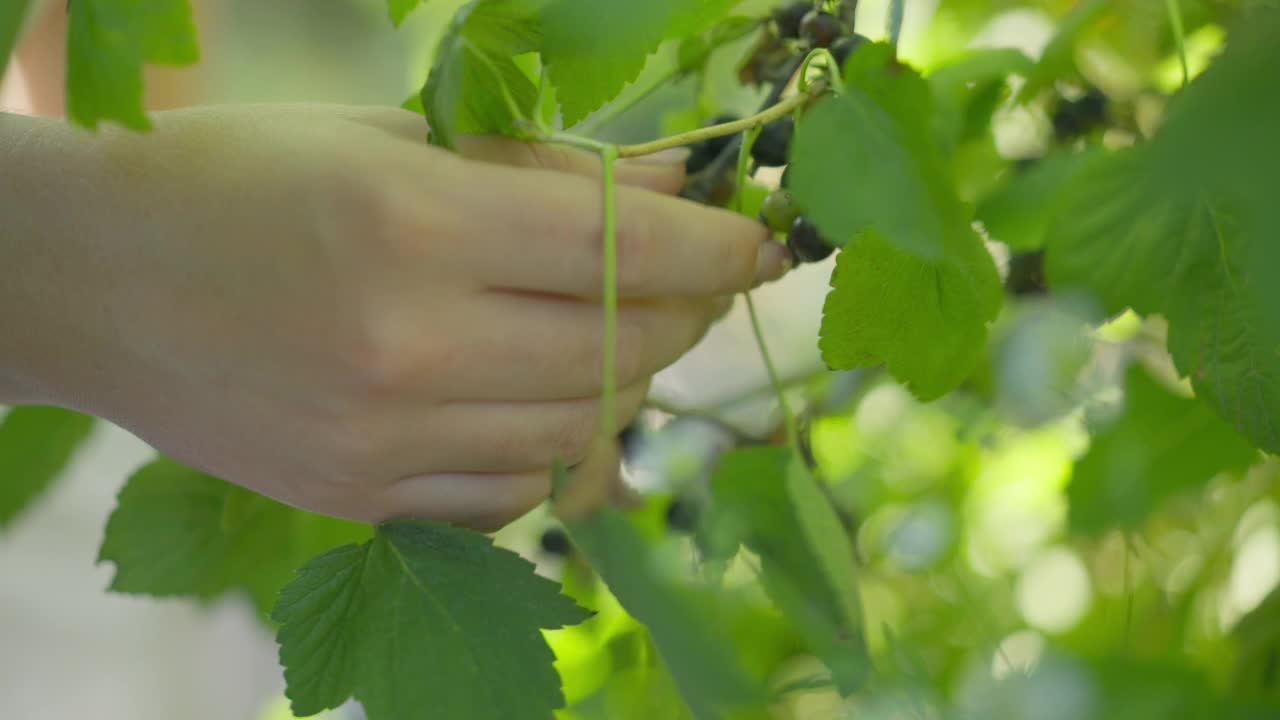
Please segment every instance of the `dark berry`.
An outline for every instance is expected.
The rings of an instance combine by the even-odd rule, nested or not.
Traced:
[[[755,143],[752,147],[751,156],[760,165],[766,167],[775,167],[787,164],[789,148],[794,134],[794,119],[790,116],[785,116],[763,127]]]
[[[686,173],[690,175],[696,174],[707,167],[728,145],[733,139],[732,134],[708,139],[690,146],[691,153],[686,162]],[[736,121],[742,118],[735,115],[727,114],[720,114],[703,126],[707,127]]]
[[[1061,139],[1072,139],[1086,134],[1102,125],[1106,119],[1108,104],[1108,98],[1098,88],[1091,88],[1085,95],[1076,100],[1061,100],[1051,117],[1056,136]]]
[[[833,43],[829,49],[839,66],[843,68],[852,53],[865,43],[870,41],[865,37],[856,33],[841,37]]]
[[[558,527],[551,527],[544,531],[540,539],[540,545],[543,552],[549,555],[556,556],[564,556],[568,555],[571,548],[571,544],[567,533],[562,529]]]
[[[840,36],[842,28],[839,19],[827,12],[812,10],[803,17],[800,28],[800,35],[807,42],[811,48],[827,48]]]
[[[812,263],[827,259],[836,249],[822,238],[816,226],[804,217],[799,217],[795,221],[787,235],[787,245],[798,263]]]
[[[620,432],[618,437],[622,450],[624,460],[633,460],[637,455],[644,442],[644,431],[638,420],[633,420]]]
[[[696,529],[700,513],[700,508],[698,502],[685,498],[675,498],[670,504],[667,509],[665,520],[667,527],[674,532],[691,533]]]
[[[732,141],[733,135],[723,135],[717,137],[711,138],[705,141],[708,145],[714,149],[717,154],[725,148]],[[720,114],[715,117],[704,125],[704,127],[709,127],[738,121],[742,118],[738,115],[728,114]]]
[[[783,7],[773,10],[772,17],[779,37],[793,39],[799,39],[801,32],[801,24],[806,15],[812,10],[813,3],[808,0],[799,0]]]
[[[1015,296],[1033,296],[1042,295],[1047,292],[1043,266],[1044,256],[1043,250],[1012,255],[1009,261],[1009,269],[1005,284],[1008,291]]]
[[[700,172],[710,165],[717,155],[707,142],[701,142],[690,146],[690,154],[685,163],[686,174],[691,176]]]
[[[842,25],[848,32],[852,32],[855,28],[857,9],[860,0],[840,0],[836,10],[836,14]]]
[[[800,215],[800,209],[797,205],[791,192],[785,189],[777,189],[770,192],[763,201],[760,212],[760,220],[774,233],[787,233]]]
[[[1020,175],[1028,173],[1037,168],[1042,161],[1041,157],[1035,156],[1028,156],[1015,159],[1012,164],[1015,173]]]

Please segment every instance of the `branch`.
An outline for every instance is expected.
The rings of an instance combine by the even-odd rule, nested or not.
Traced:
[[[704,202],[710,195],[715,184],[738,155],[741,135],[733,138],[721,152],[691,183],[682,196],[695,201]],[[804,58],[800,56],[793,56],[779,75],[780,79],[774,83],[769,94],[760,107],[762,111],[778,103],[793,77],[802,65]]]
[[[825,92],[829,88],[825,82],[814,83],[807,92],[796,95],[775,104],[761,112],[743,119],[702,128],[644,143],[618,146],[618,154],[620,158],[634,157],[653,154],[667,149],[693,144],[714,138],[741,133],[766,125],[809,103]]]

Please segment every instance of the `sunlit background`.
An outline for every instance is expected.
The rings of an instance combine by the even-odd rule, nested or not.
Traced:
[[[1216,480],[1206,489],[1165,501],[1139,532],[1108,532],[1087,541],[1066,533],[1072,462],[1088,448],[1087,426],[1124,406],[1119,384],[1127,365],[1140,361],[1166,382],[1177,382],[1163,351],[1162,323],[1125,315],[1095,329],[1092,308],[1068,299],[1010,303],[994,330],[986,369],[965,391],[925,406],[876,371],[824,374],[814,343],[830,265],[805,267],[759,293],[766,331],[796,401],[823,409],[810,429],[814,452],[844,512],[856,517],[861,586],[873,652],[922,646],[938,656],[922,659],[946,669],[950,691],[987,716],[1072,720],[1087,712],[1095,678],[1048,647],[1154,655],[1182,650],[1214,675],[1229,673],[1231,628],[1264,600],[1280,578],[1280,513],[1271,466]],[[112,571],[93,562],[115,491],[149,451],[125,432],[102,424],[61,482],[0,538],[0,720],[241,720],[288,717],[271,632],[238,597],[206,606],[104,593]],[[398,105],[421,85],[436,40],[459,0],[433,0],[395,31],[380,0],[208,0],[199,9],[204,62],[198,69],[155,73],[155,105],[294,101]],[[739,438],[764,439],[776,431],[777,413],[741,307],[694,352],[660,378],[645,422],[651,433],[629,472],[637,485],[662,493],[677,492],[702,476],[709,454]],[[961,9],[937,11],[938,2],[910,0],[902,54],[925,69],[970,46],[1012,46],[1038,54],[1069,2],[954,3]],[[632,113],[599,129],[605,137],[630,141],[694,125],[710,110],[748,111],[761,95],[736,84],[734,64],[750,39],[719,53],[703,88],[681,82],[644,100]],[[596,695],[618,656],[647,668],[642,631],[604,597],[597,597],[601,613],[591,634],[572,629],[550,633],[571,702]],[[1178,65],[1162,46],[1137,43],[1133,57],[1119,56],[1102,43],[1084,48],[1078,61],[1093,82],[1155,118],[1160,102],[1143,94],[1178,83]],[[1026,109],[999,113],[995,148],[1005,158],[1042,154],[1052,130],[1045,114]],[[915,717],[897,707],[845,706],[830,689],[796,694],[775,712],[778,719]],[[761,611],[749,627],[780,683],[813,675],[816,660],[798,656]],[[538,550],[538,538],[552,521],[537,512],[500,535],[555,576],[565,563]],[[6,110],[28,110],[39,79],[17,67],[0,98]],[[1192,69],[1201,69],[1225,33],[1211,24],[1191,36]],[[858,24],[865,34],[881,36],[886,3],[864,0]],[[640,89],[670,69],[673,51],[665,47],[635,85]],[[587,717],[625,717],[620,694]],[[714,418],[667,423],[684,410]],[[701,110],[690,114],[690,97],[701,90]],[[741,6],[749,14],[771,3],[750,1]]]

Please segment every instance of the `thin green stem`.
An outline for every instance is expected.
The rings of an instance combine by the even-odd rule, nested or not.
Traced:
[[[812,84],[808,92],[795,95],[779,102],[759,113],[737,121],[714,125],[644,143],[618,146],[618,157],[623,158],[647,155],[671,148],[694,144],[710,139],[744,132],[763,126],[807,104],[827,90],[829,86],[824,81]]]
[[[789,446],[798,453],[800,446],[800,438],[798,426],[795,415],[786,396],[786,389],[781,380],[768,348],[753,298],[749,292],[744,294],[754,336],[779,404],[779,408],[783,416]]]
[[[752,116],[737,121],[715,125],[643,143],[613,146],[619,159],[648,155],[672,148],[694,144],[708,139],[736,134],[759,128],[804,106],[827,91],[830,86],[823,80],[810,85],[809,90],[781,101]],[[599,154],[607,147],[606,143],[578,134],[559,131],[545,133],[541,140],[573,147]]]
[[[1166,7],[1174,37],[1181,65],[1183,86],[1187,85],[1190,81],[1188,60],[1185,43],[1185,32],[1180,4],[1180,0],[1166,0]]]
[[[784,421],[789,445],[796,454],[800,455],[800,438],[797,421],[786,396],[786,391],[768,348],[755,304],[750,292],[745,292],[744,296],[755,340],[777,399]],[[733,208],[740,213],[742,209],[743,189],[748,181],[747,174],[752,148],[760,132],[758,125],[745,134],[739,150],[737,170],[737,181]]]
[[[602,155],[607,145],[605,143],[583,136],[561,131],[553,131],[544,139],[548,142],[574,147],[599,155]]]
[[[905,16],[905,0],[891,0],[889,8],[887,34],[892,45],[897,48],[900,38]]]
[[[762,128],[758,126],[746,132],[741,143],[737,160],[735,191],[732,206],[735,212],[742,213],[742,206],[744,195],[743,191],[747,183],[752,149],[761,132]]]
[[[479,59],[486,68],[492,75],[508,111],[513,119],[517,120],[530,121],[526,117],[518,102],[513,97],[500,71],[484,53],[473,53],[472,57]],[[540,108],[535,108],[535,113],[540,117]],[[537,125],[540,120],[534,120],[532,124]]]
[[[538,131],[542,136],[551,133],[551,119],[545,111],[549,86],[549,81],[546,66],[542,65],[539,71],[539,79],[537,95],[534,105],[535,121]]]
[[[798,76],[797,87],[800,92],[808,92],[811,85],[807,78],[809,68],[813,60],[821,57],[824,61],[824,65],[830,81],[830,86],[838,93],[843,87],[842,73],[839,65],[830,51],[825,48],[816,48],[806,56],[801,66]]]
[[[614,166],[618,156],[618,148],[613,145],[604,145],[600,153],[602,170],[604,227],[603,248],[603,285],[604,333],[602,356],[601,432],[605,438],[615,438],[618,433],[616,413],[618,280],[617,276],[616,197]]]

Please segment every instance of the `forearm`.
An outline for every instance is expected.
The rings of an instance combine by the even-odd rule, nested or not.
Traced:
[[[93,258],[84,240],[91,231],[77,205],[80,188],[88,181],[74,158],[84,140],[58,121],[0,113],[0,251],[0,383],[0,404],[73,404],[71,380],[78,372],[72,364],[91,365],[90,349],[83,346],[81,329],[95,305],[86,301],[93,290]]]

